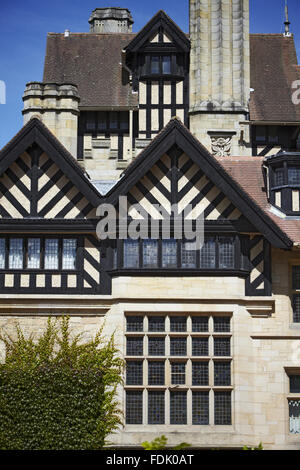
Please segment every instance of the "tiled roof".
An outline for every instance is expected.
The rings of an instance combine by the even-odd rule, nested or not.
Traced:
[[[250,106],[250,119],[257,121],[280,121],[291,122],[300,121],[300,105],[294,105],[292,101],[292,93],[296,90],[292,89],[292,82],[300,79],[300,67],[298,64],[294,41],[294,37],[285,37],[281,34],[250,34],[250,41],[251,86],[255,91],[251,93]]]
[[[300,220],[285,219],[280,217],[271,211],[271,206],[268,202],[263,175],[263,170],[262,166],[264,161],[264,157],[221,157],[216,158],[226,171],[240,186],[243,190],[278,226],[295,244],[300,243]]]
[[[97,34],[85,33],[71,34],[66,38],[64,34],[48,33],[43,82],[67,83],[66,82],[77,84],[80,98],[80,107],[95,107],[118,108],[122,107],[127,108],[137,106],[137,95],[133,94],[129,82],[129,75],[122,65],[122,50],[134,37],[133,33],[123,34]]]

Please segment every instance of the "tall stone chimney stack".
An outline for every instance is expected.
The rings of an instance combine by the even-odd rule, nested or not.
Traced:
[[[249,39],[249,0],[190,0],[190,34],[191,44],[190,77],[190,129],[203,144],[213,153],[217,155],[250,155],[249,134],[249,126],[239,124],[248,119],[250,92],[250,62]]]
[[[97,8],[93,11],[89,20],[91,33],[128,33],[132,32],[132,28],[133,20],[131,14],[129,10],[125,8],[115,7],[109,7],[107,8]]]

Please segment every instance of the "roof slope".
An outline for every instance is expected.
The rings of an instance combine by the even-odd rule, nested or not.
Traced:
[[[289,122],[300,121],[300,106],[293,105],[292,98],[292,94],[295,90],[292,89],[292,82],[300,79],[300,67],[298,64],[294,41],[294,37],[285,37],[281,34],[250,34],[250,43],[251,86],[255,91],[251,93],[250,106],[250,119],[260,121],[266,120],[271,121],[285,121]]]
[[[296,244],[300,243],[300,220],[280,218],[269,210],[272,208],[267,199],[267,194],[265,190],[265,184],[263,175],[262,166],[265,157],[221,157],[217,159],[224,169],[252,200],[260,207],[267,217],[273,220],[280,229]]]
[[[73,83],[78,86],[80,101],[80,107],[131,107],[137,105],[137,95],[132,94],[128,73],[122,66],[122,51],[135,35],[131,33],[125,34],[94,34],[89,33],[71,34],[65,38],[64,34],[48,33],[43,82]]]

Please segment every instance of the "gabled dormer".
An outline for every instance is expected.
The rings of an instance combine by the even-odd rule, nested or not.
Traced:
[[[169,121],[173,117],[177,115],[188,126],[189,86],[188,80],[189,72],[189,59],[190,43],[188,37],[163,11],[159,11],[134,38],[125,48],[127,66],[132,70],[133,80],[133,89],[139,93],[139,110],[136,122],[135,134],[137,138],[137,149],[139,145],[139,140],[152,139]]]

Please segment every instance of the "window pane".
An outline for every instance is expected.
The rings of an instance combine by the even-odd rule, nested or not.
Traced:
[[[165,383],[165,366],[164,362],[154,362],[150,361],[149,363],[148,361],[148,385],[164,385]]]
[[[289,167],[288,170],[288,184],[294,185],[299,185],[300,183],[300,168],[294,167]]]
[[[62,265],[62,269],[67,270],[74,270],[76,267],[76,258],[77,244],[77,240],[75,239],[63,239],[63,244]]]
[[[165,422],[165,392],[163,391],[149,391],[148,394],[148,424],[164,424]]]
[[[187,424],[187,399],[186,392],[170,392],[170,424]]]
[[[143,411],[142,413],[143,405],[143,392],[141,391],[127,391],[126,394],[126,424],[142,424],[143,420]]]
[[[293,298],[293,322],[298,323],[300,323],[300,296],[298,295],[294,295]]]
[[[173,356],[186,356],[187,352],[187,342],[186,338],[170,338],[170,355]]]
[[[132,356],[142,356],[143,354],[143,338],[141,337],[127,337],[126,344],[127,342],[127,355]]]
[[[153,332],[160,331],[165,331],[165,318],[160,316],[160,317],[153,316],[148,318],[148,323],[149,331]]]
[[[165,354],[165,338],[155,337],[149,337],[148,340],[148,354],[151,356],[164,356]]]
[[[143,243],[143,267],[148,268],[157,268],[158,264],[158,241],[156,240],[144,240]]]
[[[23,267],[23,239],[17,238],[12,238],[10,239],[9,248],[9,268],[12,269],[22,269]]]
[[[94,131],[96,128],[95,113],[93,112],[87,112],[86,115],[86,131]]]
[[[5,269],[5,265],[6,251],[6,242],[5,238],[0,238],[0,269]]]
[[[106,112],[98,112],[97,116],[98,118],[98,122],[97,124],[98,130],[106,130],[107,126],[106,119]]]
[[[278,138],[278,127],[276,126],[271,126],[269,127],[268,128],[268,139],[269,143],[277,143],[279,139]]]
[[[211,269],[215,268],[216,264],[215,242],[215,238],[213,237],[209,237],[211,238],[206,239],[202,248],[200,252],[200,267],[202,268]]]
[[[290,378],[290,392],[293,393],[300,393],[300,375],[292,375],[288,378]]]
[[[195,332],[207,332],[208,330],[208,317],[192,317],[192,331]]]
[[[40,267],[40,239],[38,238],[29,238],[28,241],[28,254],[27,267],[31,269],[39,269]]]
[[[151,56],[151,74],[159,74],[159,57],[157,56]]]
[[[282,168],[276,168],[274,172],[274,186],[280,186],[284,185],[284,169]]]
[[[192,394],[192,421],[193,425],[209,425],[209,392],[193,391]]]
[[[300,266],[293,266],[292,269],[292,288],[295,290],[300,289]]]
[[[141,362],[131,361],[126,363],[126,384],[129,385],[142,385],[143,383],[143,363]]]
[[[167,268],[177,268],[177,244],[176,240],[163,240],[162,243],[162,267]]]
[[[120,129],[124,130],[128,130],[129,128],[129,113],[127,112],[121,112],[120,115]]]
[[[230,338],[214,338],[214,355],[217,356],[230,356]]]
[[[300,400],[290,400],[289,403],[289,408],[290,428],[290,432],[294,434],[300,434]]]
[[[163,56],[162,59],[162,73],[165,74],[171,74],[171,57],[169,56]]]
[[[171,384],[174,385],[181,384],[185,384],[186,381],[185,376],[185,372],[186,364],[184,363],[171,363]]]
[[[110,116],[109,114],[110,120],[110,129],[117,129],[118,127],[118,113],[116,112],[110,112]]]
[[[259,142],[265,142],[266,140],[266,127],[264,126],[256,126],[255,129],[256,137],[256,141]]]
[[[196,268],[196,253],[197,253],[194,247],[195,247],[195,242],[186,242],[186,241],[182,243],[181,256],[181,264],[182,268]]]
[[[230,332],[230,317],[214,317],[214,331],[217,332]]]
[[[139,331],[143,331],[143,317],[141,316],[130,316],[129,318],[128,316],[126,320],[127,324],[127,331],[130,332]]]
[[[230,362],[214,362],[214,385],[217,386],[230,386],[231,384],[231,366]]]
[[[124,268],[138,268],[139,266],[139,241],[137,240],[124,240]]]
[[[232,237],[220,237],[219,240],[219,268],[223,269],[234,268],[234,238]]]
[[[192,355],[195,356],[207,356],[208,354],[208,338],[197,338],[193,337],[192,340]]]
[[[46,239],[45,242],[45,269],[58,269],[59,263],[59,246],[58,239]]]
[[[170,331],[173,332],[185,332],[187,328],[187,321],[186,317],[178,316],[173,316],[175,317],[170,317]]]
[[[195,386],[205,386],[209,384],[209,366],[208,362],[193,362],[192,365],[192,385]]]
[[[231,392],[216,392],[214,393],[215,417],[215,425],[231,425]]]

